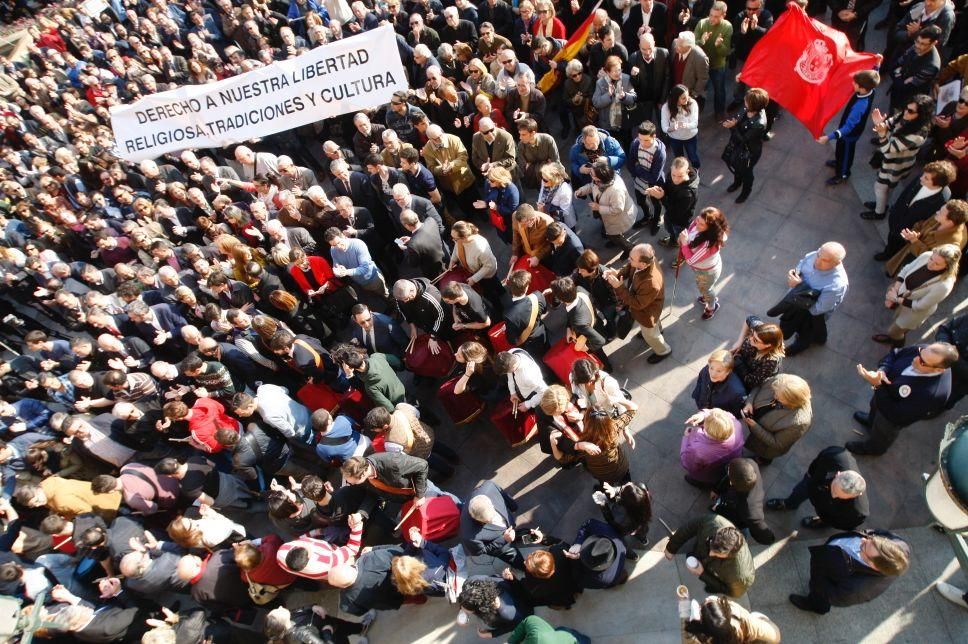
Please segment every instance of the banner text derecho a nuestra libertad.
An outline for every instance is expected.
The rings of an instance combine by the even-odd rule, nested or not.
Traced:
[[[394,91],[407,89],[407,83],[392,27],[384,26],[360,35],[316,48],[300,56],[211,84],[183,87],[146,97],[131,105],[112,108],[112,123],[119,156],[133,162],[154,158],[167,152],[192,148],[217,147],[267,135],[345,113],[377,106],[389,101]]]

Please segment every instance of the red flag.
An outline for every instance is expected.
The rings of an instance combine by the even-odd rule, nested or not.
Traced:
[[[753,48],[745,63],[740,79],[749,86],[765,89],[773,99],[803,123],[816,138],[822,134],[824,125],[841,109],[853,93],[852,75],[858,71],[875,68],[880,58],[877,54],[859,53],[851,49],[845,34],[807,16],[800,6],[791,2],[782,16]]]

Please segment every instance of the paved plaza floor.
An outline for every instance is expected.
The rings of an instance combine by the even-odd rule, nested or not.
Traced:
[[[726,213],[732,229],[725,249],[721,293],[722,308],[713,320],[703,321],[691,272],[683,269],[673,301],[675,251],[657,247],[666,279],[665,337],[674,350],[670,358],[656,366],[644,360],[649,351],[639,336],[607,346],[619,382],[626,382],[640,408],[633,425],[638,446],[632,453],[632,476],[652,490],[655,514],[674,529],[686,519],[707,510],[709,498],[684,482],[678,455],[684,420],[696,409],[689,393],[711,350],[733,345],[748,314],[761,315],[786,292],[785,273],[805,254],[834,239],[846,245],[850,289],[845,301],[829,322],[829,342],[784,361],[783,371],[805,377],[812,387],[813,425],[789,453],[762,470],[769,497],[786,495],[821,448],[857,439],[860,427],[851,420],[852,412],[866,409],[872,389],[854,372],[857,364],[874,367],[887,350],[869,336],[886,330],[892,316],[882,305],[888,282],[882,264],[871,259],[882,247],[887,228],[861,219],[862,201],[873,198],[873,175],[866,163],[872,149],[866,139],[859,146],[853,181],[832,188],[824,185],[831,172],[823,163],[833,156],[833,145],[819,146],[803,126],[787,115],[777,120],[775,139],[765,144],[751,198],[741,206],[725,191],[732,178],[719,157],[729,135],[714,123],[709,104],[702,117],[699,147],[702,162],[699,208],[714,204]],[[945,538],[926,527],[932,521],[921,492],[920,476],[937,466],[937,446],[947,422],[968,411],[964,403],[942,417],[907,428],[885,456],[858,458],[860,469],[868,481],[871,515],[864,527],[896,529],[913,547],[912,569],[877,601],[820,617],[797,610],[786,601],[790,592],[804,592],[809,574],[808,546],[822,541],[831,531],[798,531],[800,518],[811,511],[807,503],[797,512],[766,515],[780,541],[768,547],[753,545],[758,577],[743,603],[765,613],[779,625],[785,642],[968,642],[968,613],[943,600],[931,587],[938,578],[968,586]],[[511,493],[520,505],[519,526],[535,527],[569,541],[585,518],[600,516],[591,499],[593,479],[581,470],[561,470],[533,444],[512,449],[486,420],[468,427],[440,427],[437,438],[458,450],[464,459],[457,475],[443,487],[465,498],[482,480],[493,479]],[[551,624],[575,627],[599,643],[672,642],[680,640],[674,588],[684,582],[701,598],[703,590],[681,561],[668,562],[661,556],[667,534],[659,520],[652,520],[652,549],[636,563],[630,582],[615,590],[586,592],[571,611],[538,610]],[[473,627],[457,628],[455,608],[440,599],[381,615],[371,631],[372,642],[470,642],[478,639]],[[967,289],[964,279],[927,324],[909,337],[909,342],[932,338],[938,323],[964,308]],[[600,226],[584,213],[580,222],[586,247],[601,248]],[[561,332],[561,315],[549,318],[555,339]],[[574,137],[558,143],[565,162]],[[656,242],[660,238],[639,230],[636,241]],[[495,242],[500,264],[507,256],[506,246]],[[433,403],[433,390],[423,392],[426,404]],[[883,88],[878,103],[887,104]]]

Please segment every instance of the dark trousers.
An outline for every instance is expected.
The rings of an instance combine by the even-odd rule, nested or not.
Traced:
[[[794,487],[783,503],[790,509],[796,509],[805,501],[809,498],[809,489],[810,483],[808,477],[804,476]]]
[[[446,445],[436,440],[427,459],[434,480],[442,480],[452,477],[455,471],[455,466],[459,459],[458,454]]]
[[[950,409],[968,393],[968,359],[962,358],[957,361],[951,368],[952,382],[950,395],[945,409]]]
[[[797,339],[793,346],[787,348],[787,355],[792,355],[807,348],[812,344],[824,344],[827,339],[827,329],[824,315],[814,316],[810,314],[808,310],[798,310],[782,314],[780,324],[784,339],[790,338],[793,334],[797,334]]]
[[[849,177],[853,162],[856,148],[857,140],[846,140],[841,138],[836,140],[835,153],[835,166],[839,176],[845,177]]]
[[[663,206],[660,200],[636,191],[635,193],[638,204],[642,210],[643,214],[642,224],[646,223],[657,222],[661,219]]]
[[[874,397],[872,397],[869,409],[870,422],[869,437],[863,444],[864,449],[873,455],[884,454],[897,438],[904,426],[896,424],[888,419],[882,414],[878,412]]]

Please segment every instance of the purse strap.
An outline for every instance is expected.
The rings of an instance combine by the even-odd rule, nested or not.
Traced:
[[[538,314],[540,307],[536,295],[533,293],[527,296],[532,306],[528,325],[522,333],[517,344],[519,345],[523,344],[532,334],[536,325]]]

